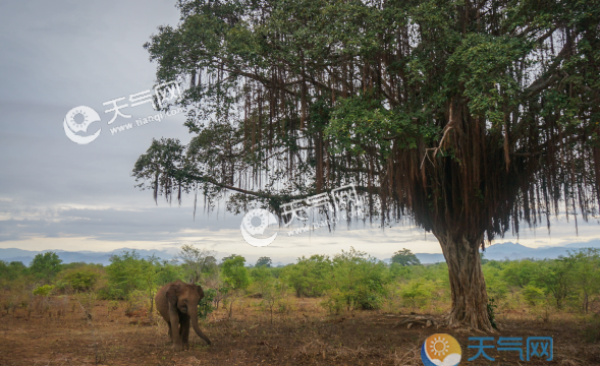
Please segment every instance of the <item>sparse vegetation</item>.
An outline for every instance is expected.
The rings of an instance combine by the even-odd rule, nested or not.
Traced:
[[[296,263],[275,269],[265,263],[248,268],[243,257],[238,255],[228,257],[208,271],[190,262],[167,262],[152,258],[142,258],[134,252],[114,256],[109,266],[78,264],[61,265],[61,269],[52,276],[38,276],[28,267],[0,262],[0,280],[5,286],[0,298],[3,316],[17,322],[21,319],[62,319],[60,323],[53,323],[52,327],[63,327],[62,321],[69,318],[85,320],[91,337],[95,337],[94,356],[107,365],[123,355],[128,346],[109,342],[98,324],[108,323],[102,327],[120,327],[120,323],[159,327],[156,319],[149,318],[155,311],[148,299],[163,284],[198,269],[196,275],[206,294],[198,309],[208,331],[228,338],[220,342],[241,342],[252,334],[275,348],[278,343],[267,334],[278,331],[295,332],[303,327],[319,334],[326,329],[332,337],[342,337],[343,342],[355,342],[326,326],[356,318],[366,334],[377,334],[380,316],[402,316],[398,314],[419,313],[440,318],[449,311],[451,298],[446,263],[430,265],[393,263],[387,264],[357,250],[350,249],[332,257],[317,255],[299,258]],[[593,280],[600,272],[600,258],[598,249],[581,249],[557,260],[487,261],[482,268],[490,294],[494,295],[488,304],[490,322],[501,327],[518,315],[532,327],[564,324],[568,318],[576,331],[573,336],[586,344],[599,342],[600,290]],[[343,358],[347,348],[330,345],[325,338],[319,338],[327,360],[329,352],[337,353]],[[314,354],[308,340],[299,336],[306,347],[295,351],[294,356]],[[163,342],[153,343],[157,354],[164,354]],[[386,334],[404,332],[393,326]],[[268,356],[277,359],[279,353],[268,351]],[[397,323],[389,320],[381,323],[387,327]],[[158,331],[151,331],[146,336],[155,338]],[[388,364],[393,364],[392,355],[387,355]],[[205,261],[206,256],[198,256],[198,260]]]

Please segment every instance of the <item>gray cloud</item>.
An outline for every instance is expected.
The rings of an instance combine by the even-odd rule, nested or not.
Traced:
[[[353,225],[350,232],[341,224],[332,235],[324,230],[292,238],[280,237],[269,248],[254,248],[244,243],[239,234],[240,217],[223,213],[223,208],[209,216],[199,207],[195,222],[192,218],[192,196],[187,196],[181,207],[161,202],[156,207],[149,191],[138,191],[130,174],[136,160],[149,146],[153,138],[174,137],[186,143],[191,138],[183,124],[184,116],[180,115],[112,135],[109,128],[156,113],[147,105],[128,109],[131,119],[119,118],[111,127],[106,124],[112,116],[104,113],[104,102],[143,91],[153,86],[155,68],[142,46],[160,25],[176,25],[180,18],[174,0],[144,1],[37,1],[3,1],[0,7],[0,166],[0,247],[36,245],[38,249],[86,250],[88,246],[98,251],[98,243],[119,247],[135,242],[137,246],[158,247],[177,246],[184,242],[194,243],[227,253],[234,252],[253,258],[268,254],[275,258],[289,258],[323,252],[332,253],[352,245],[386,256],[404,246],[413,250],[426,245],[428,251],[439,250],[432,235],[425,238],[422,230],[404,226],[380,231],[378,223]],[[92,132],[102,127],[100,138],[88,145],[76,145],[65,136],[61,125],[68,110],[82,104],[98,111],[102,121],[91,125]],[[578,241],[571,226],[560,224],[552,231],[556,242]],[[535,244],[547,244],[545,231],[520,235]],[[593,230],[585,227],[579,232],[591,238]]]

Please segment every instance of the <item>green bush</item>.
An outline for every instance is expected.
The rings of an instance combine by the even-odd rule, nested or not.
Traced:
[[[101,275],[98,271],[93,268],[86,266],[78,269],[68,271],[62,276],[62,280],[69,286],[76,291],[81,292],[85,292],[91,290],[97,282]]]
[[[125,292],[121,289],[108,286],[106,286],[99,289],[98,288],[97,295],[99,300],[125,300],[126,296]]]
[[[62,268],[62,261],[55,252],[47,252],[45,253],[40,253],[35,256],[30,265],[29,272],[37,279],[42,280],[47,283],[53,280],[55,276],[59,273]]]
[[[583,336],[586,342],[593,343],[600,342],[600,315],[596,315],[589,317],[585,320],[585,324],[582,330]]]
[[[11,281],[13,281],[24,274],[25,274],[27,268],[25,266],[22,262],[15,261],[8,263],[4,261],[0,260],[0,279]]]
[[[204,297],[200,301],[198,305],[198,316],[202,319],[206,319],[208,315],[214,311],[215,309],[213,304],[217,291],[213,289],[204,289]]]
[[[535,306],[540,304],[546,300],[546,295],[544,290],[529,284],[524,287],[522,291],[523,298],[527,301],[530,306]]]
[[[328,256],[318,255],[314,255],[309,258],[301,257],[296,264],[290,266],[285,268],[284,272],[288,283],[295,291],[297,297],[318,297],[323,295],[329,288],[328,282],[331,278],[333,268],[331,261]]]
[[[497,329],[497,324],[495,320],[496,318],[496,310],[498,306],[496,304],[494,298],[489,298],[488,301],[487,307],[488,317],[491,324],[494,329]]]
[[[400,291],[400,295],[402,299],[405,306],[412,308],[420,308],[425,306],[429,301],[431,297],[431,288],[425,284],[425,282],[421,280],[415,280],[417,281],[412,281],[405,287]]]
[[[376,310],[381,309],[385,299],[386,294],[386,289],[382,288],[370,288],[367,286],[360,286],[353,294],[354,297],[351,300],[357,307],[363,310]]]
[[[54,288],[54,286],[50,285],[43,285],[38,287],[33,290],[33,294],[37,296],[42,296],[46,297],[50,295],[51,292]]]
[[[365,310],[369,310],[380,309],[388,292],[387,284],[391,282],[392,278],[388,266],[375,258],[366,255],[366,253],[358,251],[351,247],[350,251],[342,251],[342,253],[335,256],[332,262],[333,268],[333,272],[330,281],[330,286],[339,290],[346,299],[346,303],[349,308],[357,308]]]
[[[533,278],[536,271],[538,267],[538,263],[527,260],[523,260],[519,261],[513,261],[507,262],[502,271],[501,270],[501,275],[504,281],[508,284],[516,287],[523,288],[528,285]]]
[[[250,283],[250,278],[248,273],[248,269],[244,266],[245,258],[238,255],[234,255],[224,261],[222,265],[222,273],[225,277],[225,281],[234,289],[243,289],[247,288]]]
[[[125,312],[136,312],[143,311],[143,309],[150,309],[152,299],[148,297],[148,294],[144,291],[139,290],[135,290],[131,292],[126,296],[126,307]]]
[[[498,268],[494,266],[490,260],[490,265],[483,266],[483,272],[486,284],[488,295],[493,298],[497,300],[501,300],[505,298],[508,292],[507,285],[502,276],[502,271]]]
[[[258,267],[254,267],[250,272],[250,276],[253,280],[253,284],[252,289],[257,292],[262,296],[264,296],[266,289],[275,279],[271,274],[271,270],[266,266],[260,266]]]
[[[340,314],[344,307],[347,303],[347,297],[338,290],[333,290],[328,295],[325,300],[324,300],[319,304],[331,315],[336,315]]]

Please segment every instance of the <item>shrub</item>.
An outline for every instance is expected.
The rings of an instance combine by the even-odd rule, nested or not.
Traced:
[[[286,280],[295,291],[297,297],[317,297],[321,296],[328,290],[329,286],[328,281],[331,277],[332,271],[332,264],[329,257],[321,255],[314,255],[309,258],[301,257],[296,264],[285,268]]]
[[[213,289],[204,289],[204,297],[200,301],[198,305],[198,316],[202,319],[206,319],[209,314],[215,310],[214,303],[215,298],[217,294],[217,291]]]
[[[489,296],[494,298],[497,300],[503,300],[506,296],[508,292],[507,284],[506,283],[501,276],[501,271],[497,268],[488,265],[483,268],[483,272],[485,279],[487,291]]]
[[[332,290],[328,295],[325,300],[324,300],[319,304],[331,315],[338,315],[343,309],[347,301],[346,297],[338,290]]]
[[[125,300],[126,296],[125,292],[121,289],[108,286],[106,286],[101,288],[97,290],[98,299],[101,300]]]
[[[363,289],[359,289],[355,300],[355,304],[363,310],[377,310],[381,308],[383,304],[384,300],[384,295],[375,292],[365,291]]]
[[[261,297],[265,292],[267,287],[271,285],[271,283],[275,280],[272,276],[269,268],[265,266],[259,266],[261,267],[256,267],[251,270],[250,275],[253,280],[253,288],[261,294]]]
[[[271,317],[271,323],[273,320],[273,313],[277,308],[278,310],[281,300],[285,298],[287,292],[287,288],[286,284],[280,281],[272,281],[265,289],[263,293],[263,299],[260,304],[264,311],[269,312]]]
[[[350,251],[342,251],[342,253],[334,256],[333,262],[333,273],[331,287],[339,289],[346,299],[346,303],[349,308],[356,307],[365,310],[372,310],[381,308],[388,291],[387,285],[392,279],[387,265],[373,257],[369,257],[366,253],[358,251],[351,247]]]
[[[534,286],[530,284],[526,285],[522,291],[523,297],[528,303],[529,305],[534,306],[538,305],[546,300],[546,295],[543,289]]]
[[[91,290],[97,282],[101,275],[96,269],[86,266],[76,269],[67,271],[62,277],[62,281],[69,286],[74,290],[80,292],[85,292]]]
[[[533,277],[539,265],[538,263],[527,260],[523,260],[519,261],[511,261],[506,264],[504,268],[501,272],[502,277],[505,282],[512,286],[523,288],[529,284]]]
[[[583,336],[586,342],[593,343],[600,342],[600,315],[595,315],[590,317],[585,320],[585,325],[582,330]]]
[[[494,329],[497,329],[497,324],[495,320],[496,318],[496,310],[498,306],[496,304],[494,298],[489,298],[487,306],[488,317],[491,324]]]
[[[243,289],[247,288],[250,283],[250,279],[247,268],[244,267],[245,259],[243,256],[234,255],[224,261],[222,265],[222,272],[224,276],[227,283],[230,284],[233,289]]]
[[[157,275],[155,264],[151,257],[149,260],[141,258],[139,254],[134,251],[130,253],[127,251],[120,255],[114,255],[110,257],[111,264],[105,268],[108,278],[108,286],[103,290],[101,296],[107,299],[123,299],[135,290],[147,291],[154,287],[153,281]]]
[[[59,273],[62,267],[62,261],[55,252],[47,252],[45,253],[40,253],[36,255],[30,265],[29,271],[33,274],[35,278],[42,280],[48,283]]]
[[[426,306],[431,298],[432,289],[430,285],[421,280],[411,281],[405,288],[401,289],[400,294],[403,300],[405,306],[413,308],[416,307],[420,308]]]
[[[50,285],[44,285],[38,287],[33,290],[33,294],[37,296],[40,295],[38,296],[48,297],[53,289],[54,289],[54,286]]]
[[[418,258],[409,250],[405,248],[402,248],[404,249],[396,252],[395,252],[391,259],[391,262],[403,266],[419,265],[421,264]]]
[[[294,310],[294,303],[288,299],[284,298],[279,301],[277,305],[277,309],[278,313],[283,314],[281,315],[288,314]]]
[[[146,310],[143,309],[149,309],[150,305],[150,299],[148,299],[147,293],[143,291],[139,290],[134,290],[127,295],[126,301],[126,305],[125,314],[129,313],[140,314]]]

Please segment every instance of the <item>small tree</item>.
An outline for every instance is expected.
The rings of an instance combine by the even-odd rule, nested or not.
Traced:
[[[272,264],[272,261],[270,257],[263,256],[258,259],[255,265],[256,267],[260,267],[263,266],[269,268],[270,268]]]
[[[273,322],[273,313],[275,308],[284,297],[287,291],[287,287],[283,281],[269,281],[267,285],[264,289],[263,295],[263,301],[261,302],[261,306],[270,313],[270,319],[271,325]]]
[[[50,283],[53,278],[60,272],[61,268],[62,261],[55,252],[48,252],[44,253],[40,253],[35,256],[30,266],[30,271],[36,278],[40,279],[46,283]]]
[[[570,252],[569,258],[575,262],[573,274],[573,281],[576,287],[580,292],[582,296],[582,311],[588,313],[590,298],[593,294],[598,294],[600,291],[600,249],[596,248],[584,248],[579,250],[576,252]]]
[[[224,281],[230,289],[227,292],[226,298],[224,300],[224,307],[226,302],[228,299],[229,307],[229,318],[231,318],[233,305],[235,301],[240,295],[240,291],[248,287],[250,280],[248,273],[248,269],[244,266],[245,258],[238,255],[232,255],[225,260],[222,264],[222,274],[224,278]]]
[[[546,291],[546,293],[551,294],[555,301],[557,309],[562,309],[565,301],[573,292],[572,283],[572,279],[573,261],[568,258],[561,257],[559,259],[542,263],[539,270],[536,274],[535,282],[539,287],[543,287]]]
[[[79,268],[76,268],[62,272],[61,275],[63,283],[67,285],[71,288],[77,292],[85,292],[91,290],[100,278],[102,274],[95,266],[90,265],[86,265]]]
[[[108,276],[109,285],[101,291],[101,297],[108,299],[124,299],[135,290],[147,289],[149,283],[152,279],[148,277],[148,273],[151,269],[151,264],[140,256],[136,251],[130,252],[126,251],[120,255],[114,255],[110,257],[111,264],[105,268]]]
[[[254,285],[258,290],[260,294],[264,296],[266,288],[270,285],[274,278],[273,277],[270,270],[265,266],[257,266],[251,270],[250,275],[254,281]]]
[[[222,272],[225,277],[225,281],[235,290],[239,290],[247,288],[250,283],[250,280],[247,269],[244,265],[245,261],[246,261],[244,257],[236,255],[224,261],[222,265]]]
[[[313,255],[309,258],[301,257],[296,264],[289,266],[284,269],[286,280],[295,291],[297,297],[317,297],[321,296],[328,290],[330,286],[329,282],[332,278],[333,272],[333,266],[331,260],[328,256],[320,255]]]
[[[533,261],[524,259],[520,261],[511,261],[507,263],[502,272],[502,276],[504,280],[508,284],[512,286],[516,286],[520,288],[524,288],[535,278],[535,274],[538,269],[539,265]]]
[[[217,270],[217,265],[215,257],[216,253],[213,251],[205,249],[206,248],[199,249],[191,245],[186,244],[182,246],[178,258],[183,261],[182,267],[184,272],[184,276],[187,282],[196,283],[200,282],[206,275],[214,274]]]
[[[415,265],[419,265],[421,264],[418,258],[409,250],[405,248],[394,253],[394,255],[391,259],[392,263],[396,263],[401,265],[404,266]]]

